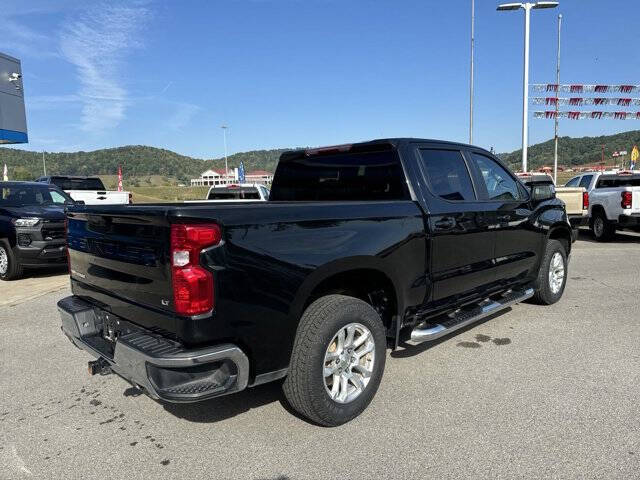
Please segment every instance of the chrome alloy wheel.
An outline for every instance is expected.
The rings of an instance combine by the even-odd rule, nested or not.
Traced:
[[[373,336],[369,329],[360,323],[351,323],[339,329],[329,344],[324,357],[323,371],[325,389],[333,401],[344,404],[352,402],[364,391],[371,378],[375,360],[375,344]]]
[[[7,273],[8,269],[8,256],[6,251],[4,247],[0,247],[0,275],[3,275]]]
[[[563,284],[565,275],[565,270],[564,261],[561,253],[557,252],[552,256],[550,263],[549,270],[549,285],[551,290],[553,294],[557,294],[560,290]]]

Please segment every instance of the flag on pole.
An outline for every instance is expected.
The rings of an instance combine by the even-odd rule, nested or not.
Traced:
[[[123,189],[123,188],[122,169],[120,165],[118,168],[118,191],[122,191]]]
[[[243,163],[241,162],[238,168],[238,182],[240,183],[244,183],[245,181],[245,171]]]
[[[631,162],[630,169],[633,170],[635,169],[635,166],[640,155],[640,151],[638,149],[637,145],[634,145],[631,155]]]
[[[3,179],[4,181],[8,181],[8,171],[6,163],[4,164],[3,175]]]

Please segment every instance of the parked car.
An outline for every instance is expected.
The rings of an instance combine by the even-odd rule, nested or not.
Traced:
[[[25,268],[45,267],[66,264],[67,259],[64,222],[65,220],[64,207],[75,203],[68,195],[55,186],[32,182],[0,182],[0,280],[12,280],[20,277]]]
[[[342,146],[291,151],[280,157],[268,202],[203,204],[156,204],[119,208],[104,206],[74,206],[67,211],[72,295],[58,302],[63,331],[73,343],[98,359],[89,363],[90,372],[115,372],[156,399],[169,402],[196,402],[283,378],[285,396],[296,411],[320,425],[338,425],[358,416],[374,397],[383,374],[388,342],[394,349],[406,340],[415,343],[434,340],[530,297],[543,304],[557,303],[564,291],[571,244],[571,228],[562,202],[555,198],[552,189],[537,186],[529,190],[492,153],[469,145],[417,139],[388,139]]]
[[[543,173],[517,173],[518,177],[529,187],[535,184],[540,185],[554,185],[556,197],[564,202],[567,215],[572,228],[572,232],[575,240],[579,232],[579,227],[588,225],[589,199],[589,194],[583,187],[573,186],[556,187],[551,176]]]
[[[611,240],[617,229],[631,229],[636,230],[640,229],[640,172],[628,171],[618,172],[589,172],[578,175],[567,182],[566,186],[577,186],[585,188],[589,196],[589,225],[596,240],[601,241]]]
[[[73,199],[82,201],[88,205],[117,204],[131,204],[132,194],[126,191],[108,191],[99,177],[77,176],[59,176],[47,176],[39,177],[36,181],[55,185],[70,195]]]
[[[211,186],[204,201],[209,202],[244,202],[267,201],[269,197],[269,191],[264,185],[256,184],[233,184],[222,186]],[[196,200],[194,201],[187,201],[187,203],[202,203],[204,200]]]

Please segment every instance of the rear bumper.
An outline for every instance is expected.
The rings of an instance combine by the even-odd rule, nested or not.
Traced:
[[[640,214],[633,214],[629,215],[620,215],[618,219],[618,224],[622,227],[628,226],[629,227],[636,227],[640,226]]]
[[[62,322],[62,330],[73,343],[93,356],[108,363],[111,370],[145,392],[153,398],[169,402],[195,402],[243,390],[247,386],[249,373],[249,362],[243,351],[235,345],[227,344],[199,349],[186,349],[180,344],[161,336],[139,328],[100,309],[76,296],[71,296],[58,301],[58,307]],[[114,342],[104,338],[103,331],[114,327],[118,333]]]
[[[574,229],[579,227],[588,225],[589,221],[589,219],[588,215],[584,214],[585,215],[572,215],[568,216],[569,222]]]

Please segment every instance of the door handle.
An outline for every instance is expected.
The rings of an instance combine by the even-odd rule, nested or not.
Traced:
[[[439,220],[434,223],[435,230],[450,230],[454,228],[456,224],[456,223],[454,219],[449,217],[446,217]]]

